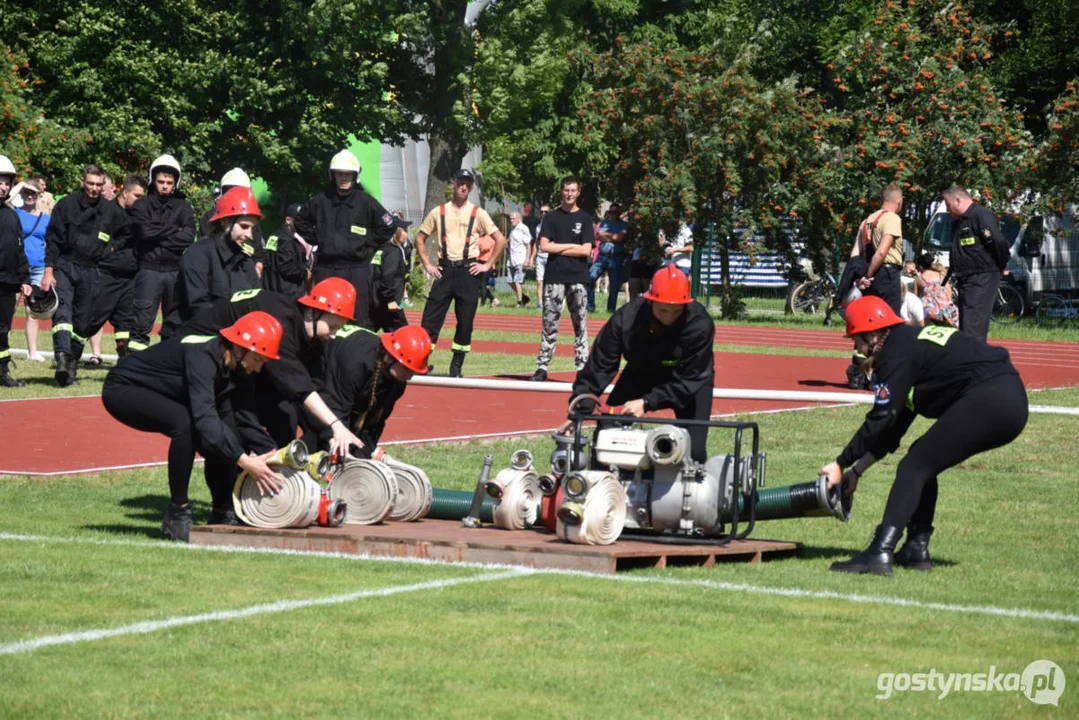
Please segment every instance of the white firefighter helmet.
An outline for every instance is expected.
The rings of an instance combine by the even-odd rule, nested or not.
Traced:
[[[234,167],[223,175],[220,181],[221,188],[234,187],[238,187],[251,188],[251,183],[250,178],[244,170],[238,167]]]
[[[152,163],[150,169],[150,178],[152,184],[156,172],[160,170],[171,170],[176,176],[176,182],[175,187],[178,189],[180,185],[182,174],[180,163],[170,154],[163,154],[155,159]]]
[[[359,161],[353,153],[346,149],[339,152],[332,158],[329,169],[332,178],[334,171],[354,172],[358,178],[361,171],[361,167]]]
[[[12,182],[14,182],[17,172],[11,160],[6,155],[0,155],[0,175],[10,175],[12,178]]]

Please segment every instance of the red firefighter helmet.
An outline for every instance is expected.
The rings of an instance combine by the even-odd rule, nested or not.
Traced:
[[[210,219],[211,223],[225,218],[241,216],[254,216],[261,220],[262,216],[255,197],[251,189],[247,187],[236,186],[231,188],[216,201],[214,214]]]
[[[221,335],[238,346],[257,353],[273,360],[279,360],[279,349],[283,333],[282,324],[275,318],[264,311],[253,311],[241,317],[232,325],[219,331]]]
[[[884,300],[876,296],[863,296],[850,303],[845,310],[846,324],[847,329],[846,336],[850,337],[860,333],[869,332],[903,324],[903,321]]]
[[[667,265],[656,272],[653,277],[649,289],[643,295],[646,299],[656,302],[679,305],[689,304],[692,300],[688,278],[673,265]]]
[[[299,298],[298,302],[302,305],[341,316],[349,320],[355,320],[354,316],[356,300],[356,290],[350,282],[341,278],[329,277],[314,285],[310,293]]]
[[[406,325],[391,333],[386,333],[381,336],[382,345],[391,356],[414,373],[426,373],[430,354],[432,350],[431,340],[427,332],[421,327],[417,325]]]

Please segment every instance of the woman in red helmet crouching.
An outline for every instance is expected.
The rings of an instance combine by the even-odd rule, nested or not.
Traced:
[[[370,458],[375,452],[381,435],[397,401],[405,392],[407,383],[415,374],[425,374],[432,346],[429,334],[419,325],[407,325],[392,332],[380,335],[368,329],[353,325],[349,325],[337,331],[336,338],[325,345],[323,373],[316,381],[319,393],[333,413],[362,441],[363,446],[351,445],[348,454],[360,458]],[[328,450],[331,436],[306,410],[300,426],[304,428],[304,441],[313,449]]]
[[[265,462],[276,446],[257,420],[250,376],[261,371],[266,363],[278,359],[283,327],[272,315],[258,311],[249,313],[214,335],[181,335],[124,359],[107,375],[101,397],[107,411],[121,423],[138,430],[163,434],[171,439],[168,455],[168,474],[171,500],[161,530],[169,538],[186,542],[193,520],[188,491],[196,450],[205,457],[205,477],[212,496],[214,522],[222,522],[232,510],[232,487],[239,468],[253,476],[264,493],[278,491],[278,477]]]
[[[911,569],[930,570],[932,565],[928,550],[938,493],[938,474],[974,455],[1010,443],[1021,433],[1028,419],[1028,402],[1025,388],[1005,348],[989,346],[979,338],[956,329],[934,325],[921,328],[904,325],[902,320],[882,299],[866,295],[850,304],[846,311],[847,335],[871,365],[874,403],[860,428],[837,458],[820,469],[833,487],[843,481],[847,492],[853,492],[862,473],[875,462],[896,449],[917,414],[937,420],[910,448],[899,464],[882,520],[868,549],[848,561],[832,563],[833,572],[891,574],[894,563]],[[907,542],[897,553],[894,549],[906,528]]]

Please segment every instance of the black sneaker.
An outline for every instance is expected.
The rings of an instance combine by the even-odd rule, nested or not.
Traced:
[[[15,388],[26,386],[24,382],[12,377],[9,373],[7,368],[5,367],[0,368],[0,387]]]
[[[542,369],[537,369],[531,379],[531,381],[536,382],[546,382],[548,379],[548,374],[547,370],[540,368]]]
[[[170,503],[160,530],[166,538],[182,542],[189,542],[189,535],[193,520],[192,509],[190,505],[180,506]]]
[[[215,508],[212,512],[210,524],[217,525],[237,526],[244,525],[232,508],[220,510]]]
[[[531,303],[531,299],[528,295],[523,295],[522,298],[518,304],[518,307],[526,307]]]

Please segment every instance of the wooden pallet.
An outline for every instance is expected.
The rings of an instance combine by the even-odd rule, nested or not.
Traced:
[[[412,523],[391,523],[371,526],[347,525],[339,528],[273,529],[209,525],[192,527],[190,538],[192,544],[212,546],[236,546],[393,557],[426,558],[441,561],[516,565],[540,568],[552,568],[611,574],[621,570],[644,567],[663,568],[686,565],[710,567],[719,562],[741,562],[758,563],[764,558],[788,557],[800,550],[799,543],[767,540],[734,541],[725,545],[673,545],[634,540],[622,540],[606,547],[568,544],[546,529],[517,531],[501,530],[488,525],[477,529],[464,528],[459,521],[429,520]]]

